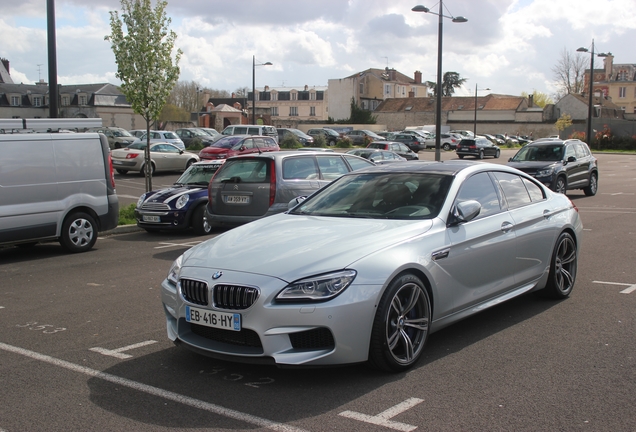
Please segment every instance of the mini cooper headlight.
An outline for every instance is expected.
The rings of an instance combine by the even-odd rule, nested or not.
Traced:
[[[137,204],[136,205],[137,208],[141,208],[142,205],[145,200],[146,196],[146,194],[142,194],[138,200]]]
[[[167,276],[168,281],[169,281],[176,286],[177,285],[181,269],[183,257],[182,255],[175,260],[170,268],[170,269]]]
[[[276,299],[280,301],[323,301],[328,300],[338,295],[346,289],[354,280],[357,273],[353,270],[346,270],[342,271],[320,275],[293,282],[285,288],[277,295]]]
[[[187,203],[189,199],[189,194],[183,194],[185,195],[181,195],[177,200],[175,204],[175,207],[178,209],[182,209]]]

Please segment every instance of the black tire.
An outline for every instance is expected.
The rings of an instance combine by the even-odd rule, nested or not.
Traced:
[[[431,308],[428,292],[419,278],[411,274],[404,274],[391,282],[379,303],[375,316],[371,335],[369,355],[369,363],[376,368],[391,372],[400,372],[409,369],[419,360],[429,334],[429,325],[431,318]]]
[[[67,216],[62,225],[61,235],[59,241],[63,248],[72,253],[84,252],[90,250],[94,245],[97,239],[97,224],[91,215],[83,212],[76,212]]]
[[[145,176],[145,164],[143,164],[140,169],[140,171],[139,173],[142,177]],[[152,162],[151,165],[151,176],[155,174],[155,169],[156,169],[154,164]]]
[[[478,159],[484,159],[484,151],[482,150],[479,151]]]
[[[328,143],[329,146],[334,146],[336,145],[336,141],[334,140],[330,140]]]
[[[116,169],[117,172],[122,175],[126,175],[128,172],[128,170],[118,169]]]
[[[543,291],[547,296],[557,299],[563,299],[569,296],[573,288],[576,278],[578,262],[576,243],[571,235],[564,231],[558,238],[554,248],[550,264],[550,271],[547,284]]]
[[[458,156],[461,160],[462,158],[463,160],[464,156],[463,154],[459,154]]]
[[[442,147],[442,148],[444,151],[448,151],[452,148],[451,147],[449,143],[444,143]]]
[[[565,177],[563,176],[559,176],[556,181],[554,189],[555,192],[563,194],[566,194],[567,190],[567,181]]]
[[[200,236],[209,234],[212,229],[212,225],[208,223],[207,219],[204,216],[205,208],[205,204],[198,206],[192,214],[191,225],[195,234]]]
[[[584,194],[587,196],[592,196],[596,195],[598,187],[598,181],[597,174],[593,172],[590,176],[589,184],[587,187],[583,188]]]
[[[494,156],[494,158],[499,158],[500,156],[500,150],[496,150],[496,152]]]
[[[185,168],[186,170],[197,161],[194,159],[190,159],[186,164],[186,168]]]

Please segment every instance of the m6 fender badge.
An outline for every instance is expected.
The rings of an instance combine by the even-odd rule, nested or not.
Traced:
[[[215,279],[219,279],[222,275],[223,273],[220,271],[215,272],[212,276],[212,279],[217,280]]]

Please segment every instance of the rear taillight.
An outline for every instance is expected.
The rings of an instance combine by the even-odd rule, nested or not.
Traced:
[[[470,145],[469,148],[472,149],[477,149],[477,146],[475,145]]]
[[[269,205],[270,207],[274,204],[276,195],[276,176],[275,161],[271,159],[270,166],[270,188]]]
[[[134,153],[130,153],[126,155],[126,159],[131,159],[135,158],[140,154]]]
[[[113,170],[112,158],[110,152],[108,154],[109,171],[110,173],[111,184],[113,188],[114,190],[115,188],[114,169]]]

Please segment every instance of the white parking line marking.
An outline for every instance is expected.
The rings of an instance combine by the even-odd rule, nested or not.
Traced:
[[[305,432],[304,430],[291,426],[237,411],[189,397],[176,393],[127,379],[55,358],[0,342],[0,349],[57,366],[92,377],[120,385],[152,395],[156,396],[226,417],[248,423],[257,426],[266,428],[271,430],[287,432]]]
[[[636,291],[636,284],[625,283],[609,282],[597,281],[593,281],[593,283],[603,284],[614,285],[626,286],[629,287],[619,292],[625,294],[629,294],[632,292]]]
[[[203,241],[191,241],[193,242],[179,243],[174,243],[160,242],[159,244],[164,246],[157,246],[153,248],[158,249],[159,249],[171,247],[191,247],[196,245],[202,242]]]
[[[127,354],[122,354],[122,352],[127,351],[156,343],[158,341],[150,340],[148,341],[142,342],[134,344],[113,350],[109,350],[104,348],[98,347],[90,348],[91,351],[121,359],[126,359],[134,356]]]
[[[360,421],[386,427],[395,430],[409,432],[418,428],[414,426],[403,423],[391,421],[390,419],[403,412],[423,402],[424,400],[416,398],[410,398],[405,401],[386,410],[375,416],[371,416],[364,414],[351,411],[345,411],[339,414],[341,416]]]

